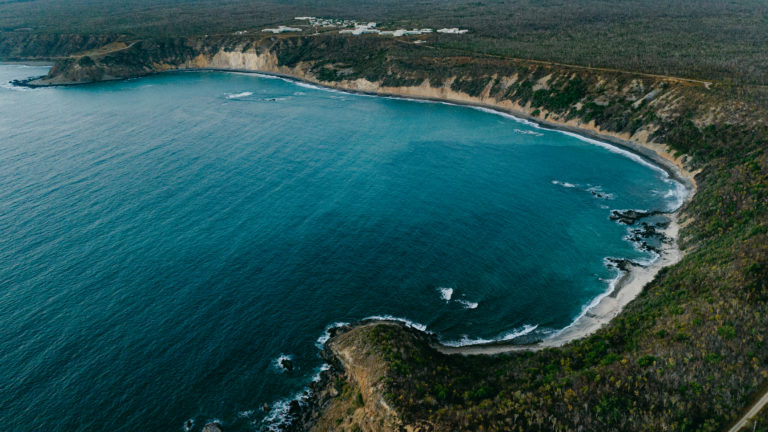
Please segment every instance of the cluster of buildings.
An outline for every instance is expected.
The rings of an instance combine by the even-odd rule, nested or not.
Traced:
[[[369,23],[362,24],[356,23],[353,29],[347,29],[339,31],[340,34],[350,34],[354,35],[369,34],[377,34],[387,36],[401,37],[407,35],[419,35],[433,32],[433,30],[428,28],[422,29],[417,29],[409,30],[405,29],[389,30],[382,30],[376,29],[376,22],[367,22]]]
[[[269,32],[277,34],[277,33],[292,32],[300,32],[303,30],[300,28],[292,27],[288,27],[282,25],[276,28],[267,28],[262,30],[262,32]]]
[[[309,25],[315,28],[339,28],[339,34],[346,34],[356,35],[369,34],[376,34],[384,36],[400,37],[408,35],[418,35],[431,33],[436,31],[430,28],[416,29],[411,29],[381,30],[376,28],[377,24],[376,22],[361,23],[354,20],[350,20],[327,18],[321,18],[306,16],[298,16],[294,20],[303,21],[307,21]],[[262,32],[280,33],[291,32],[302,32],[303,28],[284,26],[282,25],[276,28],[267,28],[262,30]],[[468,32],[468,29],[450,28],[443,28],[436,30],[437,33],[452,34],[463,34]],[[241,34],[248,33],[245,31],[235,32]]]
[[[354,20],[350,20],[327,18],[320,18],[308,16],[303,16],[301,17],[295,17],[295,20],[302,21],[308,21],[309,25],[314,27],[335,28],[333,27],[344,28],[352,26],[358,23]]]
[[[466,29],[452,28],[444,28],[436,30],[438,33],[453,34],[463,34],[468,32],[468,30]]]

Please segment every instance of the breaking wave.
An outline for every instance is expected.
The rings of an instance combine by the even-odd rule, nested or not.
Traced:
[[[233,94],[228,94],[225,99],[238,99],[248,97],[253,95],[253,93],[251,92],[246,91],[246,92],[237,93]]]
[[[451,300],[454,290],[453,288],[445,288],[441,287],[437,289],[440,291],[441,298],[446,301],[446,302]]]
[[[457,347],[486,344],[490,343],[499,342],[511,341],[525,335],[529,334],[538,328],[538,325],[525,325],[521,327],[505,333],[496,338],[491,339],[477,338],[472,339],[465,335],[460,340],[454,341],[448,341],[442,342],[445,346]]]
[[[404,324],[408,327],[413,328],[422,332],[431,333],[427,331],[427,326],[423,324],[419,323],[403,318],[397,317],[390,315],[375,315],[364,318],[363,321],[370,320],[390,321],[394,321],[399,322]]]
[[[575,188],[576,186],[576,185],[571,183],[558,181],[559,180],[553,180],[552,183],[553,184],[562,186],[568,188]]]

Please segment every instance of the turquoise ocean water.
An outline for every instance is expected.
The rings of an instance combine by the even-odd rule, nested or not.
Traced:
[[[605,265],[606,256],[648,261],[654,257],[626,240],[627,228],[608,219],[611,209],[670,209],[679,204],[682,189],[659,169],[608,146],[477,109],[449,105],[345,94],[263,76],[229,73],[172,73],[134,80],[67,88],[21,89],[2,83],[47,72],[46,68],[0,64],[0,422],[6,430],[87,431],[180,430],[189,418],[199,427],[216,418],[232,431],[262,430],[275,422],[281,403],[302,390],[322,366],[318,346],[328,326],[372,316],[396,316],[432,331],[449,344],[518,337],[541,338],[569,325],[595,297],[605,292],[617,271]],[[296,368],[290,373],[277,366],[279,356],[291,356]],[[259,409],[264,402],[276,407],[267,415]]]

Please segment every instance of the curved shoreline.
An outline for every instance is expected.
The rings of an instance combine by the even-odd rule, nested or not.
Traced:
[[[516,344],[512,341],[501,341],[461,346],[448,346],[434,339],[431,347],[444,354],[491,355],[519,351],[536,351],[548,348],[556,348],[590,335],[607,324],[641,293],[644,287],[651,282],[662,268],[676,264],[684,255],[677,243],[680,227],[678,220],[681,210],[695,195],[697,187],[694,177],[696,173],[688,170],[670,157],[665,157],[649,146],[590,130],[534,117],[528,114],[492,105],[384,92],[380,93],[325,85],[321,83],[281,73],[217,68],[181,69],[190,72],[203,71],[245,73],[279,78],[294,82],[299,82],[326,89],[353,94],[437,103],[483,109],[497,114],[508,115],[521,122],[532,122],[546,129],[575,134],[585,138],[596,140],[638,156],[667,173],[671,179],[683,185],[687,193],[679,207],[673,211],[661,212],[670,219],[669,225],[659,231],[670,240],[662,243],[658,258],[648,266],[632,264],[620,273],[612,287],[585,306],[581,314],[569,325],[540,341],[529,344]],[[400,320],[382,319],[365,319],[351,326],[381,323],[405,325],[422,333],[434,335],[425,329],[409,326]]]
[[[651,282],[662,268],[676,264],[682,259],[683,253],[679,248],[677,242],[680,227],[678,221],[681,209],[695,195],[697,188],[693,173],[674,161],[661,155],[649,146],[573,126],[540,119],[527,114],[491,105],[398,94],[394,93],[380,93],[334,87],[292,76],[280,73],[209,68],[191,70],[247,73],[258,74],[280,78],[295,82],[300,82],[323,88],[355,94],[439,103],[477,108],[511,116],[519,122],[533,122],[544,128],[569,133],[574,133],[582,137],[594,139],[636,155],[665,171],[671,178],[685,187],[687,194],[678,208],[670,212],[663,212],[670,220],[669,225],[660,231],[669,241],[662,242],[658,258],[648,266],[632,264],[627,270],[622,270],[612,287],[585,306],[582,312],[571,324],[540,341],[532,344],[516,344],[512,341],[503,341],[461,346],[451,346],[435,341],[431,346],[443,354],[484,355],[492,355],[516,351],[534,351],[550,348],[555,348],[590,335],[607,324],[621,312],[627,304],[636,298],[647,284]],[[390,320],[364,320],[365,324],[398,322]],[[416,329],[422,332],[426,330]]]
[[[512,341],[502,341],[460,346],[451,346],[440,343],[435,337],[432,347],[444,354],[491,355],[516,351],[534,351],[561,346],[592,334],[620,313],[626,305],[639,295],[645,285],[651,282],[661,269],[679,262],[684,255],[677,245],[679,225],[677,220],[681,209],[696,194],[697,186],[693,176],[697,173],[687,169],[679,159],[663,151],[663,144],[643,143],[625,139],[583,127],[533,116],[526,112],[492,104],[446,98],[414,95],[408,92],[397,93],[389,91],[370,91],[353,88],[337,83],[330,84],[282,72],[229,68],[202,67],[198,68],[180,68],[155,72],[220,72],[254,74],[307,84],[321,88],[353,94],[437,103],[481,109],[499,115],[509,116],[520,122],[531,122],[543,128],[577,135],[581,138],[596,140],[610,146],[636,155],[667,173],[669,177],[684,186],[687,193],[679,209],[663,213],[670,218],[669,226],[659,231],[672,241],[662,243],[657,260],[647,266],[632,265],[619,275],[613,286],[584,306],[582,313],[568,326],[538,342],[530,344],[516,344]],[[368,319],[359,321],[358,325],[370,325],[376,323],[403,323],[388,319],[374,320]],[[32,87],[82,85],[78,83],[68,84],[36,85],[28,82],[21,84]],[[429,333],[422,329],[416,329],[424,333]]]
[[[600,329],[621,313],[626,306],[639,295],[647,284],[651,283],[661,269],[675,264],[683,258],[684,254],[677,245],[677,238],[680,227],[678,220],[680,209],[672,212],[662,213],[670,219],[669,225],[659,231],[670,240],[662,243],[657,260],[646,266],[630,263],[627,269],[620,271],[613,286],[584,306],[582,313],[567,326],[541,340],[531,343],[515,343],[514,339],[506,341],[502,340],[458,346],[447,345],[438,339],[436,334],[427,330],[423,324],[414,323],[404,318],[390,317],[376,317],[366,318],[351,324],[345,324],[338,327],[365,327],[378,324],[398,325],[406,327],[430,337],[430,346],[442,354],[481,355],[494,355],[513,352],[534,351],[561,347],[571,342],[585,338]],[[686,199],[690,199],[692,192]]]

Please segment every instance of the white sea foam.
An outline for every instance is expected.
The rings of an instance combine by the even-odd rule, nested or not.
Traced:
[[[364,320],[371,320],[392,321],[401,322],[407,326],[423,332],[427,332],[427,326],[423,324],[417,323],[407,319],[393,316],[391,315],[377,315],[364,318]]]
[[[479,305],[479,303],[461,299],[456,300],[456,301],[463,305],[465,309],[476,309]]]
[[[608,281],[608,287],[604,292],[597,296],[589,303],[583,306],[581,311],[577,317],[567,326],[554,332],[553,336],[561,333],[574,326],[591,310],[595,307],[606,297],[610,295],[615,291],[618,284],[624,276],[626,272],[618,269],[615,263],[608,257],[605,257],[603,263],[609,267],[616,268],[617,272],[616,276]],[[632,264],[645,267],[651,265],[657,261],[661,256],[660,254],[653,252],[651,257],[647,259],[631,260]]]
[[[278,401],[272,404],[268,413],[263,421],[267,431],[272,432],[282,432],[289,422],[290,420],[289,415],[291,402],[295,401],[302,407],[306,407],[308,399],[311,390],[307,385],[304,388],[296,393],[292,396]],[[322,366],[327,367],[327,365]]]
[[[441,298],[447,302],[451,300],[454,290],[453,288],[449,288],[439,287],[438,289],[440,292]]]
[[[582,141],[602,147],[614,153],[619,154],[654,170],[661,173],[663,181],[673,187],[671,188],[669,197],[675,197],[674,203],[668,210],[673,211],[679,208],[684,202],[688,194],[688,190],[684,184],[670,177],[669,173],[665,169],[660,166],[650,162],[636,153],[621,148],[614,145],[590,138],[574,133],[566,131],[561,131],[562,133],[576,138]]]
[[[261,78],[272,79],[285,80],[285,79],[279,76],[269,74],[254,72],[235,72],[233,73],[250,76],[255,76]],[[288,82],[296,82],[292,80],[291,80]]]
[[[492,343],[495,342],[510,341],[530,333],[537,329],[539,325],[525,325],[521,327],[505,333],[498,337],[493,339],[487,339],[479,338],[471,339],[465,335],[460,340],[443,342],[443,345],[455,347],[475,345]]]
[[[612,200],[615,198],[614,194],[605,192],[602,187],[603,186],[597,185],[599,186],[592,186],[586,190],[594,194],[599,194],[603,198],[607,199]]]
[[[664,168],[649,161],[643,157],[631,151],[621,148],[616,145],[591,138],[568,131],[546,128],[535,122],[517,117],[511,114],[494,109],[483,107],[469,105],[468,107],[484,112],[505,117],[540,130],[553,130],[575,138],[588,143],[602,147],[613,153],[621,155],[652,169],[660,173],[664,182],[674,184],[672,191],[676,203],[669,210],[675,210],[681,206],[688,195],[688,190],[683,184],[676,180],[671,178],[668,172]],[[456,105],[458,104],[445,103],[449,105]]]
[[[484,112],[504,117],[539,130],[554,130],[588,143],[602,147],[614,153],[619,154],[656,171],[662,174],[665,182],[670,182],[675,183],[672,191],[675,201],[674,207],[669,210],[675,210],[681,206],[688,194],[687,188],[679,182],[670,178],[669,174],[666,170],[635,153],[612,144],[584,136],[573,132],[542,127],[539,123],[518,117],[508,113],[495,109],[485,107],[470,105],[465,105],[442,101],[386,96],[388,98],[406,100],[423,103],[439,103],[454,106],[464,106]],[[266,78],[279,79],[290,82],[302,87],[333,92],[346,93],[351,93],[283,77],[273,75],[256,73],[255,75]],[[515,128],[517,133],[543,134],[533,131],[523,131]],[[376,96],[374,95],[369,95],[359,94],[363,96]]]
[[[387,99],[399,101],[407,101],[416,103],[435,104],[442,104],[446,105],[455,106],[456,105],[448,102],[427,99],[423,99],[411,98],[403,96],[375,96],[380,97]]]
[[[619,154],[645,166],[664,174],[664,175],[668,177],[667,171],[657,165],[650,162],[641,156],[631,151],[619,147],[615,145],[591,138],[568,131],[559,131],[562,133],[580,140],[603,148],[615,154]]]
[[[326,364],[328,363],[323,363],[325,364],[321,365],[317,373],[313,376],[312,381],[313,382],[319,382],[321,379],[321,373],[330,369],[330,365]]]
[[[233,72],[236,73],[254,76],[261,78],[281,80],[301,87],[316,90],[318,90],[335,93],[354,94],[350,92],[347,92],[302,81],[283,76],[264,73],[252,72]],[[297,92],[293,94],[304,95],[304,92]]]
[[[242,411],[238,412],[238,417],[245,418],[249,418],[253,416],[255,412],[254,410],[244,410],[246,411]]]
[[[676,210],[682,206],[689,193],[687,188],[681,183],[670,178],[666,178],[664,183],[673,183],[672,188],[665,194],[665,198],[672,198],[672,203],[669,208],[670,212]]]
[[[282,431],[284,426],[286,426],[288,422],[288,415],[290,408],[290,404],[293,400],[297,400],[301,403],[303,396],[302,391],[291,397],[280,400],[272,404],[268,413],[264,419],[267,431],[274,432]]]
[[[557,180],[553,180],[552,183],[553,184],[562,186],[568,188],[575,188],[576,186],[577,185],[567,182],[562,182]]]
[[[316,341],[316,347],[322,350],[325,344],[330,338],[330,330],[334,328],[350,325],[346,322],[335,322],[327,326],[326,326],[322,334]]]
[[[646,258],[635,259],[631,260],[633,264],[643,267],[647,267],[653,264],[659,260],[661,256],[660,254],[654,251],[648,251],[650,256]]]
[[[229,94],[225,97],[228,99],[236,99],[248,97],[253,95],[253,93],[251,92],[246,91],[246,92],[237,93],[233,94]]]
[[[615,290],[618,283],[622,278],[626,272],[617,269],[617,275],[609,281],[608,289],[596,297],[589,303],[583,306],[578,316],[567,326],[552,333],[551,336],[555,336],[569,329],[581,321],[582,318],[592,309],[600,303],[602,299],[612,294]],[[610,267],[615,267],[615,264],[609,262],[606,257],[605,261]]]
[[[513,129],[515,130],[513,131],[519,134],[529,135],[538,136],[543,136],[543,134],[542,133],[530,130]]]
[[[469,105],[469,107],[480,111],[501,116],[529,126],[538,129],[543,129],[538,123],[512,115],[512,114],[489,108]],[[452,105],[458,105],[457,103]]]
[[[10,82],[8,82],[0,84],[0,88],[13,91],[29,91],[36,90],[35,88],[15,85]]]
[[[338,92],[338,90],[333,89],[301,81],[294,81],[286,80],[292,82],[298,86],[305,88],[316,90],[319,90],[333,92]]]
[[[310,387],[306,386],[292,396],[284,399],[279,400],[271,405],[267,415],[263,420],[266,430],[272,432],[278,432],[283,430],[290,420],[288,416],[291,402],[296,401],[303,407],[307,405],[307,398],[311,391]],[[318,368],[318,371],[312,379],[313,382],[318,382],[322,372],[331,369],[329,365],[325,363]]]
[[[187,432],[191,431],[194,427],[194,419],[191,418],[186,421],[185,422],[183,426],[183,430]]]
[[[283,366],[282,362],[285,360],[293,361],[293,356],[291,355],[281,354],[274,362],[274,364],[277,369],[281,371],[287,371],[287,369]]]

